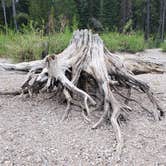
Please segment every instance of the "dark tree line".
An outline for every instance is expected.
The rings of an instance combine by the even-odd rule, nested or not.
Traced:
[[[158,35],[159,39],[161,39],[162,42],[164,39],[164,32],[165,28],[166,16],[166,0],[160,0],[160,16],[158,30]]]
[[[22,24],[26,25],[32,20],[36,26],[40,27],[44,25],[47,31],[63,31],[66,26],[72,27],[75,22],[73,20],[77,20],[78,26],[80,28],[90,28],[98,31],[109,30],[117,30],[124,33],[129,33],[134,30],[140,30],[145,32],[145,39],[149,38],[150,34],[155,34],[159,40],[164,40],[164,33],[166,29],[165,23],[166,15],[166,0],[62,0],[1,0],[0,19],[0,23],[2,26],[14,28],[17,30],[21,27]]]

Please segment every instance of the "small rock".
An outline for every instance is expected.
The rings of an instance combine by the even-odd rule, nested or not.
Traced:
[[[13,166],[13,163],[11,161],[7,160],[3,162],[3,166]]]

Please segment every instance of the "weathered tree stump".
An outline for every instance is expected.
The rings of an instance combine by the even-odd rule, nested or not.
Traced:
[[[147,84],[133,77],[132,71],[124,65],[120,58],[115,54],[110,53],[108,49],[104,45],[100,37],[96,34],[92,34],[92,32],[87,30],[78,30],[74,32],[73,37],[68,47],[61,53],[57,55],[56,54],[48,55],[44,60],[13,65],[0,64],[2,68],[10,70],[28,70],[29,72],[27,78],[22,86],[22,93],[29,93],[31,95],[38,92],[48,90],[56,90],[56,93],[62,93],[67,103],[66,109],[64,113],[63,120],[67,118],[70,111],[71,104],[79,104],[86,121],[90,121],[90,116],[91,110],[103,109],[103,114],[97,122],[91,127],[94,129],[98,127],[106,119],[110,119],[113,128],[116,135],[117,143],[117,156],[120,157],[121,152],[123,145],[123,139],[118,121],[120,120],[119,116],[132,109],[128,105],[129,101],[135,102],[141,106],[144,109],[148,111],[140,102],[134,99],[130,98],[132,88],[136,89],[137,91],[144,92],[150,100],[154,106],[153,113],[155,119],[159,121],[162,111],[162,110]],[[128,94],[126,96],[122,95],[117,88],[119,86],[128,89]],[[125,103],[121,103],[115,98],[115,93],[119,95],[125,99]],[[75,100],[75,95],[79,96],[83,99],[79,102]],[[41,69],[43,70],[36,75],[36,71],[40,71]]]

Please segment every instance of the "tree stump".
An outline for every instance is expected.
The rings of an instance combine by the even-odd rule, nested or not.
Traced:
[[[120,116],[125,114],[126,111],[132,111],[128,104],[130,101],[138,104],[147,111],[150,111],[143,106],[140,102],[134,99],[130,98],[132,88],[136,89],[137,91],[145,93],[154,106],[153,113],[155,119],[159,120],[162,113],[162,110],[147,84],[133,77],[132,71],[130,71],[116,54],[112,54],[104,45],[100,37],[96,34],[92,34],[92,32],[88,30],[78,30],[75,31],[68,47],[61,53],[56,55],[56,54],[47,55],[44,60],[37,61],[32,63],[25,63],[13,65],[0,65],[5,69],[21,69],[30,70],[26,79],[22,86],[22,93],[29,93],[30,97],[34,93],[47,90],[51,91],[56,89],[56,93],[63,94],[61,98],[65,98],[67,104],[66,109],[64,112],[63,120],[67,118],[70,111],[71,104],[79,104],[82,110],[82,114],[86,121],[90,121],[90,114],[92,110],[103,109],[103,114],[97,122],[91,127],[94,129],[98,127],[106,119],[110,119],[114,131],[116,136],[117,144],[117,155],[119,159],[124,143],[119,124]],[[119,86],[129,90],[126,95],[122,95],[118,88]],[[116,93],[125,99],[125,103],[120,103],[115,96]],[[74,97],[75,95],[79,96],[84,100],[76,101]],[[35,74],[37,70],[39,73]]]

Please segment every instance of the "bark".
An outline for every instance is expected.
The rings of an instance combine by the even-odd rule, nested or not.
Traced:
[[[129,67],[126,67],[124,61],[120,57],[115,54],[112,54],[104,45],[100,37],[96,34],[92,34],[92,32],[87,30],[77,30],[73,35],[73,37],[68,47],[61,53],[57,55],[53,54],[47,55],[45,59],[40,61],[29,63],[24,63],[13,65],[0,65],[5,69],[23,69],[23,66],[26,66],[26,70],[30,70],[24,83],[21,88],[23,93],[27,93],[31,96],[35,93],[47,90],[52,91],[56,90],[57,97],[61,100],[65,99],[67,104],[62,120],[67,118],[70,112],[70,108],[73,103],[78,103],[81,107],[83,118],[90,123],[91,119],[92,110],[95,111],[99,109],[103,111],[103,115],[99,119],[91,128],[95,129],[103,123],[106,119],[110,120],[114,131],[117,142],[116,152],[117,159],[119,160],[124,143],[119,123],[121,116],[125,116],[126,112],[130,111],[129,102],[134,102],[147,111],[153,114],[155,120],[159,120],[162,113],[162,109],[153,95],[149,86],[145,83],[135,78],[131,72]],[[147,109],[138,101],[132,98],[131,97],[131,88],[144,93],[145,93],[153,105],[152,112]],[[122,92],[118,88],[119,86],[129,90],[128,91],[127,95],[122,95]],[[115,94],[119,95],[125,99],[124,102],[118,100]],[[35,75],[35,71],[42,68],[42,71]]]

